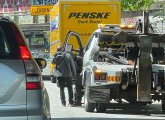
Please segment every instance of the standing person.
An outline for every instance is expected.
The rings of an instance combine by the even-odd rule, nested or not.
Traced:
[[[142,33],[142,23],[141,19],[138,19],[136,22],[135,26],[136,26],[137,33]]]
[[[72,106],[73,106],[73,93],[72,82],[72,78],[76,76],[76,69],[73,58],[72,58],[71,54],[67,52],[66,53],[62,52],[63,51],[62,50],[62,47],[58,47],[57,52],[58,54],[60,51],[63,55],[62,59],[58,59],[58,55],[56,53],[55,55],[57,59],[58,63],[58,66],[57,64],[56,69],[58,69],[61,74],[62,75],[57,78],[58,80],[58,82],[60,90],[60,96],[61,102],[63,106],[66,106],[65,94],[64,90],[65,86],[67,87],[68,91],[69,101],[69,105]]]
[[[84,94],[82,90],[83,90],[82,81],[82,75],[78,74],[77,79],[75,85],[75,91],[74,98],[75,102],[74,105],[77,106],[81,106],[81,104],[82,98]]]
[[[83,90],[82,81],[82,74],[81,76],[82,68],[82,61],[77,61],[76,59],[76,66],[77,74],[77,78],[75,82],[75,86],[74,101],[75,102],[74,105],[77,106],[81,106],[81,103],[83,95],[84,94],[82,90]]]

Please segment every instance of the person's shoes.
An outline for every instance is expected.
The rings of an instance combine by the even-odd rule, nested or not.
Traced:
[[[62,106],[66,107],[66,104],[62,104]]]
[[[64,106],[66,106],[66,102],[62,102],[62,106],[66,107]]]
[[[83,105],[79,102],[74,103],[75,106],[81,106]]]
[[[76,107],[75,106],[74,104],[70,104],[69,102],[68,106],[72,107]]]
[[[66,107],[66,104],[63,103],[62,106]]]

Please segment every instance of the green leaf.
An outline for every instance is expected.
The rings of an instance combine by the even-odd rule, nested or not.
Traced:
[[[155,0],[121,0],[121,3],[122,11],[125,10],[135,11],[140,10],[150,10],[152,5],[153,5],[154,1]]]

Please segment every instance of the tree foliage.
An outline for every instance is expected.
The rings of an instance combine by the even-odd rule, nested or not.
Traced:
[[[122,11],[125,10],[133,11],[142,10],[149,10],[154,2],[156,0],[121,0],[121,3]]]

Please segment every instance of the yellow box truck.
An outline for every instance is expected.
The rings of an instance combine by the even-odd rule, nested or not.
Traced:
[[[120,0],[59,0],[57,4],[53,7],[50,13],[50,57],[52,58],[54,54],[56,51],[57,46],[62,45],[63,45],[64,42],[67,34],[69,30],[72,31],[79,33],[82,41],[83,45],[85,45],[91,34],[98,28],[98,24],[120,24],[121,20],[121,5]],[[74,49],[78,46],[77,41],[76,43],[74,39],[72,41],[71,39],[69,44],[72,44]],[[51,76],[53,67],[51,65]]]

